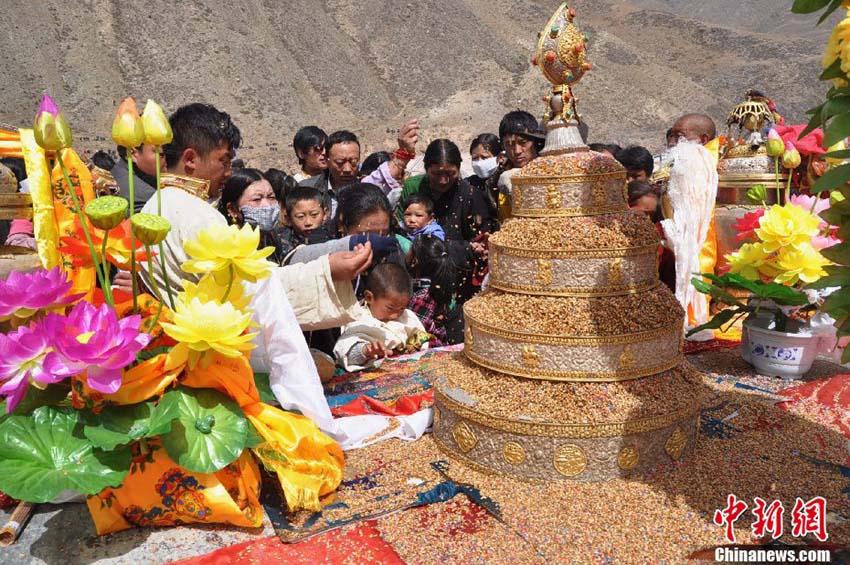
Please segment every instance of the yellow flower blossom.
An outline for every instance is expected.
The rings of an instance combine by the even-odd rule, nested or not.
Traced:
[[[203,302],[215,301],[220,304],[224,302],[224,297],[227,287],[218,284],[212,276],[206,275],[196,284],[185,280],[181,281],[184,289],[184,291],[178,294],[177,300],[185,304],[189,303],[197,297]],[[230,303],[238,310],[243,311],[247,311],[251,300],[252,295],[245,293],[244,288],[242,284],[234,284],[231,289],[226,301]]]
[[[799,247],[784,247],[779,250],[777,264],[781,272],[776,278],[777,283],[793,285],[800,281],[810,284],[827,275],[824,267],[832,263],[811,246],[807,244]]]
[[[797,247],[809,244],[813,236],[818,235],[820,219],[801,207],[793,205],[774,205],[767,210],[760,220],[755,232],[764,245],[764,252],[772,253],[783,247],[791,246]]]
[[[238,279],[246,280],[254,283],[270,274],[272,265],[266,258],[274,252],[274,248],[268,247],[258,250],[260,231],[256,230],[246,223],[241,229],[234,225],[226,226],[217,223],[198,233],[196,239],[184,242],[184,249],[193,259],[183,263],[182,268],[188,273],[211,273],[218,284],[229,285],[232,273]]]
[[[178,342],[169,355],[168,366],[176,366],[187,361],[192,369],[200,362],[202,368],[210,365],[216,353],[232,358],[239,357],[256,346],[250,342],[258,333],[245,333],[251,322],[251,314],[239,311],[230,303],[220,304],[212,300],[204,302],[201,298],[195,297],[190,301],[178,300],[173,316],[173,323],[160,322],[164,332]]]
[[[765,264],[769,256],[765,252],[762,243],[748,243],[743,245],[739,250],[731,254],[726,254],[726,259],[729,265],[731,274],[739,274],[745,278],[751,280],[760,280],[760,270]]]
[[[844,2],[843,6],[848,9],[848,13],[846,17],[836,25],[832,32],[825,48],[822,64],[824,69],[829,68],[837,59],[841,58],[841,67],[845,74],[850,73],[850,35],[850,3]],[[843,78],[837,78],[833,80],[835,84],[839,88],[848,86],[848,81]]]

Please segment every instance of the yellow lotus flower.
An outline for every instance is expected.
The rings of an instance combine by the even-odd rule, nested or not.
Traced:
[[[777,260],[777,265],[782,271],[776,278],[775,282],[792,285],[800,281],[811,284],[828,274],[823,267],[832,264],[809,244],[797,247],[785,247],[780,249]]]
[[[768,260],[769,254],[765,253],[762,243],[746,243],[739,250],[731,254],[725,256],[730,268],[729,272],[732,274],[739,274],[745,278],[751,280],[760,280],[760,270]]]
[[[136,103],[132,97],[126,97],[120,104],[113,122],[112,131],[112,138],[117,145],[127,148],[134,148],[142,145],[145,139],[145,134]]]
[[[212,301],[222,303],[226,290],[226,286],[219,285],[212,276],[209,275],[202,278],[197,284],[184,280],[182,282],[184,291],[178,294],[177,300],[188,303],[197,298],[204,302]],[[237,310],[244,311],[248,310],[252,296],[244,292],[244,288],[242,284],[234,284],[227,298],[227,302],[231,303]]]
[[[194,368],[200,361],[201,367],[208,367],[216,353],[235,359],[256,346],[250,342],[258,333],[246,333],[251,321],[251,314],[239,311],[230,303],[221,304],[212,300],[204,302],[201,298],[196,297],[189,301],[177,300],[172,323],[160,322],[164,332],[178,342],[169,355],[169,366],[175,366],[188,361],[190,368]]]
[[[173,133],[169,122],[162,108],[154,101],[148,98],[141,117],[145,136],[145,143],[152,145],[164,145],[170,143],[173,138]]]
[[[258,250],[260,235],[260,230],[254,230],[247,222],[241,229],[234,225],[215,224],[197,234],[196,239],[184,242],[184,251],[195,259],[183,262],[182,269],[190,273],[211,273],[218,284],[228,285],[232,273],[236,278],[254,282],[270,275],[272,264],[265,259],[274,252],[274,248],[268,247]]]
[[[760,226],[754,232],[764,244],[765,253],[772,253],[783,247],[790,246],[798,247],[810,243],[812,237],[818,233],[820,220],[808,211],[798,206],[792,205],[774,205],[769,208],[759,222]]]

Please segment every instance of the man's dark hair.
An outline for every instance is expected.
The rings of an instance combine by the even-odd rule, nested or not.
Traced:
[[[428,215],[434,215],[434,203],[432,199],[427,196],[418,193],[414,193],[404,199],[401,204],[401,209],[403,213],[411,204],[420,204],[424,206]]]
[[[504,115],[499,126],[499,136],[503,141],[506,136],[511,134],[518,135],[539,141],[545,139],[545,135],[540,125],[535,117],[527,111],[515,110]]]
[[[91,156],[91,162],[96,166],[104,170],[109,171],[115,166],[115,160],[106,152],[102,150],[99,150]]]
[[[325,147],[326,154],[329,155],[332,147],[337,144],[353,142],[360,146],[359,140],[355,134],[347,130],[341,130],[333,133],[329,136],[326,142]]]
[[[375,298],[380,298],[392,293],[411,296],[412,294],[412,280],[405,267],[397,263],[391,262],[387,262],[376,265],[369,274],[366,282],[365,289],[371,292]]]
[[[244,159],[233,159],[231,165],[232,169],[242,169],[246,168]]]
[[[475,137],[470,144],[470,154],[476,147],[481,146],[489,152],[495,157],[499,155],[504,150],[500,139],[497,135],[490,133],[482,133]]]
[[[633,206],[636,201],[645,196],[651,195],[660,198],[661,194],[659,187],[655,184],[648,181],[638,180],[631,181],[627,184],[628,202],[629,206]]]
[[[364,159],[360,167],[360,174],[362,178],[369,175],[379,168],[382,164],[391,160],[391,154],[385,151],[379,151],[371,154]]]
[[[211,105],[199,103],[194,103],[181,107],[170,116],[169,120],[173,133],[173,140],[164,149],[167,167],[171,168],[179,162],[185,150],[189,148],[193,149],[203,158],[225,141],[231,151],[236,151],[239,147],[242,140],[240,132],[227,113],[220,111]]]
[[[289,193],[286,199],[285,206],[287,214],[291,215],[293,208],[298,202],[307,201],[316,201],[322,206],[324,206],[324,198],[319,190],[313,187],[302,186],[298,186]]]
[[[590,150],[597,152],[608,152],[612,154],[610,155],[616,156],[622,149],[619,145],[611,143],[592,143],[588,145]]]
[[[654,162],[652,154],[646,148],[639,146],[630,146],[614,154],[615,158],[628,170],[643,170],[649,178],[652,174],[654,169]]]
[[[305,126],[298,130],[295,135],[293,141],[293,147],[296,153],[298,159],[299,165],[303,166],[304,160],[299,155],[299,151],[307,154],[312,147],[317,147],[321,150],[325,149],[328,137],[325,131],[316,126]]]
[[[274,168],[270,168],[264,172],[265,179],[269,181],[278,200],[285,209],[285,200],[293,190],[297,187],[298,183],[294,177],[279,169]]]

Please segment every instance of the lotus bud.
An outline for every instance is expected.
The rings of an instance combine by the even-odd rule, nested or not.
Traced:
[[[827,153],[842,151],[846,149],[846,145],[845,140],[841,140],[828,148]],[[825,160],[828,164],[833,166],[838,165],[844,162],[844,158],[839,158],[829,157],[828,154],[825,158]]]
[[[169,122],[162,108],[154,101],[148,98],[141,117],[145,136],[145,143],[152,145],[162,146],[171,142],[173,138],[173,133]]]
[[[127,97],[120,103],[112,128],[112,137],[117,145],[127,148],[133,148],[142,145],[145,140],[145,135],[142,123],[135,100],[131,97]]]
[[[156,245],[163,241],[169,232],[171,228],[170,222],[161,216],[147,213],[140,213],[132,216],[131,220],[131,224],[134,235],[146,246],[151,246]]]
[[[747,198],[751,201],[755,203],[761,203],[765,201],[767,194],[766,186],[763,184],[756,184],[749,189],[746,193]]]
[[[45,91],[33,125],[35,141],[45,150],[55,151],[72,146],[72,134],[69,125],[51,97]]]
[[[109,231],[119,226],[126,217],[129,207],[129,202],[124,198],[117,196],[104,196],[95,199],[86,205],[84,211],[86,215],[94,226],[102,230]]]
[[[782,156],[785,149],[785,145],[782,139],[774,129],[771,129],[768,134],[766,145],[767,154],[771,157],[777,157]]]
[[[801,165],[801,158],[800,154],[791,142],[787,142],[785,145],[785,150],[782,156],[782,164],[787,170],[795,169]]]

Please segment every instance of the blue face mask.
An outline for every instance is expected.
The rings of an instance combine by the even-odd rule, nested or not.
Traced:
[[[277,225],[280,214],[280,208],[279,204],[274,204],[270,206],[260,207],[240,207],[240,211],[243,217],[245,222],[263,231],[272,231]]]

